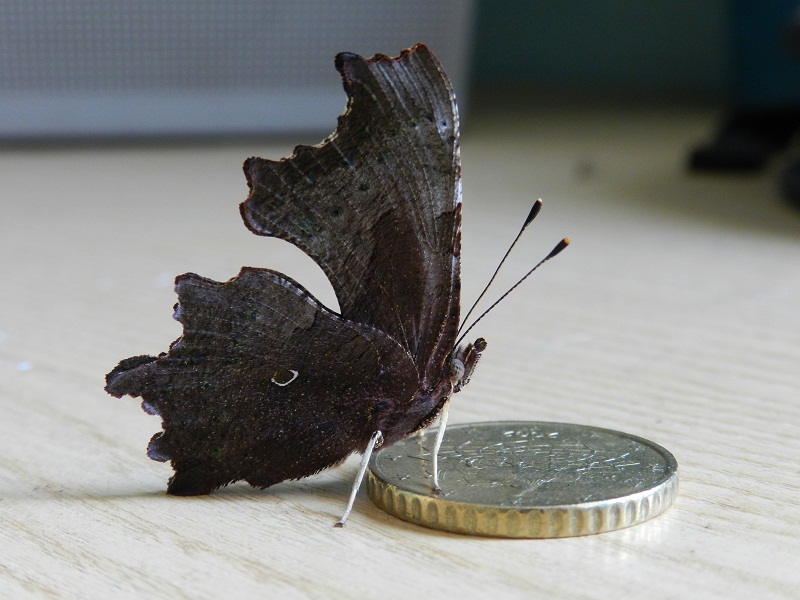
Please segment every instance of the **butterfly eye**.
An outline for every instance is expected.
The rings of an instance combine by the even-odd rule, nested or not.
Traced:
[[[463,378],[465,373],[465,366],[463,361],[459,358],[453,358],[450,364],[450,379],[453,384],[460,382]]]

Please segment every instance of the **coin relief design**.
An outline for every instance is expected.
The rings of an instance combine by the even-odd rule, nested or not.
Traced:
[[[662,456],[650,447],[631,439],[615,437],[593,430],[589,436],[576,435],[576,430],[562,426],[549,428],[535,427],[508,428],[502,432],[500,442],[493,439],[471,439],[439,453],[440,475],[444,496],[455,493],[446,486],[453,478],[481,490],[507,488],[509,495],[500,499],[512,506],[534,501],[544,504],[561,504],[566,485],[569,491],[569,501],[579,500],[584,502],[606,499],[608,495],[606,486],[613,483],[615,494],[625,491],[632,493],[644,486],[657,481],[663,474],[666,467]],[[473,428],[473,433],[480,434],[484,430]]]
[[[439,456],[441,493],[430,492],[428,468],[434,434],[408,439],[377,454],[371,463],[370,492],[377,504],[397,516],[426,526],[467,533],[513,537],[557,537],[610,531],[642,522],[666,510],[677,492],[677,463],[670,453],[658,445],[638,437],[614,431],[572,424],[529,422],[498,422],[455,426],[448,429]],[[503,519],[520,520],[527,523],[512,533],[503,528]],[[494,533],[477,527],[482,514],[486,519],[488,528],[495,527]],[[399,503],[406,508],[398,512]]]

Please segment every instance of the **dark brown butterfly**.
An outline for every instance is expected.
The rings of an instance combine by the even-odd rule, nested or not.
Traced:
[[[272,270],[244,267],[236,278],[221,283],[190,273],[177,277],[175,318],[183,325],[183,335],[159,356],[137,356],[124,360],[107,375],[106,391],[115,396],[141,396],[144,411],[162,416],[164,431],[153,436],[147,452],[151,459],[171,462],[175,472],[167,492],[180,495],[204,494],[241,479],[261,489],[287,479],[303,478],[342,461],[353,452],[370,452],[377,443],[392,444],[432,422],[450,397],[467,383],[486,344],[482,339],[455,349],[459,318],[461,185],[458,114],[453,91],[438,61],[424,45],[417,45],[393,59],[380,54],[368,59],[349,53],[338,54],[335,63],[349,101],[334,133],[318,146],[298,146],[291,157],[278,161],[250,158],[243,165],[250,193],[240,208],[245,224],[253,233],[289,240],[313,258],[329,277],[340,305],[340,315],[328,309],[293,279]]]

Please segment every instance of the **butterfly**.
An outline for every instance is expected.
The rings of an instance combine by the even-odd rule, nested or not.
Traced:
[[[123,360],[105,377],[110,395],[141,397],[144,411],[162,418],[163,429],[148,443],[149,458],[170,462],[174,470],[167,492],[179,495],[204,494],[241,479],[258,488],[315,474],[358,452],[364,455],[342,523],[348,515],[372,450],[378,445],[395,443],[430,424],[445,407],[451,396],[466,386],[487,343],[482,339],[456,346],[460,312],[461,178],[458,111],[453,90],[438,60],[420,43],[392,59],[379,53],[368,59],[352,53],[339,53],[335,60],[348,100],[335,132],[317,146],[298,146],[290,157],[275,161],[252,157],[243,164],[250,195],[239,207],[244,223],[255,234],[286,239],[312,257],[329,278],[340,307],[338,313],[326,307],[296,281],[274,270],[246,267],[226,283],[187,273],[176,278],[177,301],[174,316],[183,326],[182,335],[160,356],[136,356]]]

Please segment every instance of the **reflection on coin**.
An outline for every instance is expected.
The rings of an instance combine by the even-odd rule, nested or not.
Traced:
[[[605,532],[635,525],[661,514],[672,504],[678,489],[678,465],[672,454],[657,444],[636,436],[607,429],[572,424],[539,422],[487,422],[447,427],[439,456],[439,478],[441,492],[433,493],[430,480],[431,456],[436,430],[413,436],[375,453],[371,459],[368,480],[369,496],[382,509],[404,520],[428,527],[472,535],[521,538],[544,538],[574,536]]]

